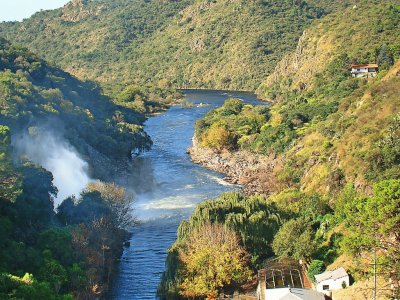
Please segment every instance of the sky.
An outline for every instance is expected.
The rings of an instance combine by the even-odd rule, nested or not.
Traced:
[[[20,21],[25,18],[29,17],[36,12],[42,10],[53,9],[58,8],[70,1],[68,0],[0,0],[0,22],[5,21]]]

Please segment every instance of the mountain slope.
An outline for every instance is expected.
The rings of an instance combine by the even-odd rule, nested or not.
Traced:
[[[78,149],[81,154],[88,155],[84,145],[89,145],[104,154],[116,157],[129,156],[131,151],[135,149],[147,149],[151,144],[150,138],[144,133],[141,124],[144,120],[144,116],[139,113],[114,104],[111,99],[102,95],[101,88],[90,82],[84,82],[57,68],[50,65],[26,49],[12,45],[7,41],[0,38],[0,92],[2,96],[0,100],[0,123],[11,128],[11,135],[48,122],[56,126],[55,130],[61,130],[70,143]]]
[[[50,62],[55,63],[76,76],[111,84],[119,82],[151,82],[166,78],[177,86],[254,90],[259,84],[273,69],[283,55],[293,50],[304,28],[310,24],[313,19],[321,17],[326,11],[335,10],[347,5],[348,1],[336,1],[330,4],[323,2],[310,1],[220,0],[216,1],[202,0],[166,1],[123,0],[111,1],[107,0],[95,1],[75,0],[58,10],[41,12],[20,23],[3,23],[0,27],[0,34],[13,42],[27,46],[44,57]]]
[[[308,29],[303,34],[299,40],[296,51],[286,56],[277,65],[274,71],[261,85],[256,92],[261,96],[270,99],[272,95],[268,95],[269,91],[277,90],[288,91],[299,89],[306,90],[312,88],[315,83],[318,74],[323,72],[332,67],[331,63],[342,56],[346,56],[346,65],[344,71],[350,70],[351,63],[379,63],[383,69],[388,69],[388,64],[393,64],[393,56],[400,56],[400,48],[399,33],[400,26],[398,1],[367,1],[333,13],[316,22]]]
[[[258,189],[254,191],[265,195],[259,201],[274,208],[279,221],[271,242],[266,240],[260,252],[254,245],[246,248],[251,256],[254,269],[265,267],[264,257],[301,259],[322,266],[318,273],[326,268],[333,269],[343,266],[357,282],[355,286],[340,291],[341,299],[362,299],[372,296],[373,289],[367,287],[368,279],[374,277],[371,265],[375,251],[378,263],[377,271],[380,276],[378,287],[382,299],[398,298],[399,291],[387,289],[389,277],[398,281],[400,263],[400,217],[400,34],[400,7],[396,1],[368,1],[327,16],[315,22],[303,35],[296,50],[284,58],[259,91],[264,97],[273,101],[268,109],[248,106],[237,99],[227,100],[223,106],[210,112],[196,123],[196,142],[191,152],[195,159],[210,168],[227,171],[232,180],[251,187],[256,181]],[[160,292],[180,293],[183,289],[181,276],[185,261],[181,259],[181,249],[186,246],[182,241],[205,222],[222,223],[242,234],[239,224],[245,220],[246,229],[252,228],[252,221],[247,222],[245,212],[239,219],[234,216],[240,211],[231,203],[250,203],[254,196],[238,200],[236,196],[226,195],[211,202],[216,208],[200,204],[189,222],[183,222],[177,235],[182,239],[171,247],[167,261],[167,268],[160,286]],[[375,58],[381,67],[376,78],[353,78],[350,72],[352,63],[375,62]],[[261,228],[261,224],[275,225],[274,221],[263,215],[262,220],[254,222],[259,230],[242,236],[242,244],[253,238],[268,237],[273,230]],[[259,216],[270,210],[253,207],[256,211],[244,211]],[[366,285],[361,296],[356,287]]]
[[[139,43],[145,38],[149,36],[156,30],[169,22],[177,12],[192,2],[191,0],[183,1],[143,1],[139,0],[97,1],[75,0],[56,10],[39,12],[20,23],[2,23],[1,35],[13,42],[27,46],[50,62],[60,66],[69,72],[81,78],[95,79],[99,81],[110,80],[121,79],[122,75],[118,68],[126,66],[126,47],[132,43]]]
[[[99,178],[97,170],[107,167],[95,160],[95,156],[108,158],[114,162],[124,157],[130,157],[133,149],[148,149],[152,142],[140,126],[145,117],[136,111],[115,105],[110,98],[104,96],[99,87],[92,83],[81,81],[62,70],[51,65],[25,48],[15,46],[0,38],[0,237],[0,299],[92,299],[100,297],[109,287],[109,279],[115,270],[115,263],[122,253],[123,242],[128,234],[124,229],[133,218],[129,208],[124,209],[125,213],[118,213],[123,205],[130,206],[132,197],[114,184],[95,184],[83,189],[89,178],[87,166],[81,157],[85,157],[91,169],[90,175]],[[59,201],[69,198],[56,208],[54,203],[56,195]],[[111,176],[109,168],[105,174]],[[108,252],[104,256],[105,246]],[[73,193],[78,195],[69,197]]]

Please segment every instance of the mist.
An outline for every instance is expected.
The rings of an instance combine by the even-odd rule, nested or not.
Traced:
[[[88,174],[88,164],[81,158],[77,152],[60,134],[48,129],[42,129],[33,128],[36,130],[31,130],[30,134],[26,133],[19,135],[13,137],[13,143],[16,153],[19,157],[24,156],[31,161],[41,166],[52,173],[54,178],[52,183],[58,188],[58,193],[54,201],[55,208],[66,198],[72,195],[79,196],[80,192],[84,189],[91,180]]]

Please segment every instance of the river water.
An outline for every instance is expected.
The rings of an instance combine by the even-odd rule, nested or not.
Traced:
[[[194,122],[211,109],[222,105],[227,98],[233,97],[241,99],[247,103],[259,104],[254,94],[239,92],[184,90],[187,101],[194,103],[194,108],[186,109],[176,105],[163,114],[151,118],[145,122],[145,130],[152,138],[154,144],[151,150],[143,154],[134,160],[135,182],[126,188],[136,192],[135,205],[135,213],[141,224],[135,227],[130,242],[130,247],[125,248],[119,264],[119,272],[113,286],[109,299],[117,300],[140,299],[157,299],[156,292],[162,273],[165,269],[165,261],[168,247],[176,240],[176,231],[179,224],[183,219],[187,219],[197,204],[205,200],[214,198],[226,191],[237,189],[238,187],[227,183],[222,179],[223,175],[206,169],[192,163],[186,149],[191,146],[191,141],[194,131]]]

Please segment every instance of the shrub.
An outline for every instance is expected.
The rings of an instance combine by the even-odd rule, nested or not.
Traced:
[[[325,271],[326,268],[324,262],[320,260],[312,260],[308,269],[308,274],[311,279],[311,280],[315,282],[315,275],[319,274]]]

